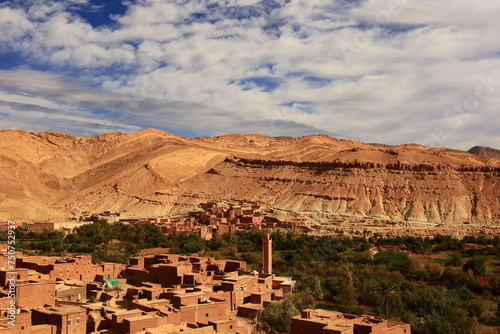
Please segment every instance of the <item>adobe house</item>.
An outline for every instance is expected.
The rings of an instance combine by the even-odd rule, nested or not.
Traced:
[[[63,307],[40,308],[32,310],[32,324],[35,325],[46,324],[55,325],[57,328],[57,334],[79,334],[86,333],[87,329],[87,314],[86,309],[78,306],[61,306]]]
[[[254,216],[244,215],[246,216],[242,216],[238,219],[240,219],[240,224],[260,224],[263,222],[264,218],[263,216]]]
[[[300,315],[291,318],[291,329],[290,334],[411,334],[411,329],[409,324],[400,323],[386,320],[376,317],[366,315],[359,317],[355,315],[346,314],[332,311],[307,309],[302,311]]]
[[[52,232],[62,228],[61,224],[56,223],[52,222],[33,222],[35,223],[28,224],[27,227],[27,231],[30,232],[40,233],[46,230],[50,232]]]
[[[23,333],[31,333],[35,332],[34,329],[40,330],[40,328],[36,328],[36,326],[31,326],[31,311],[24,309],[19,309],[15,315],[15,326],[12,326],[12,324],[8,324],[12,321],[11,318],[7,317],[9,311],[2,311],[0,315],[0,334]],[[51,333],[49,327],[49,331],[46,331],[42,333]],[[55,327],[53,332],[55,334]]]
[[[160,316],[152,314],[145,315],[140,315],[133,317],[128,317],[123,320],[123,329],[122,333],[137,333],[142,331],[146,331],[149,328],[154,328],[168,324],[167,318]]]
[[[8,287],[10,284],[10,280],[9,279],[13,276],[15,276],[16,280],[16,281],[21,280],[28,280],[29,278],[29,270],[27,269],[21,268],[17,268],[12,270],[1,269],[0,272],[0,286],[4,288]]]
[[[125,330],[125,326],[124,319],[128,317],[128,318],[132,318],[140,316],[144,314],[145,313],[141,310],[137,309],[132,309],[134,310],[123,311],[117,312],[113,314],[112,315],[111,328],[119,332],[124,332]]]
[[[0,221],[0,230],[5,231],[7,231],[9,228],[9,221]]]
[[[159,314],[166,318],[169,324],[182,324],[180,310],[174,308],[168,299],[149,300],[143,299],[138,300],[134,300],[131,306],[142,311],[147,313],[152,312],[156,314]]]
[[[49,276],[48,279],[54,281],[57,279],[68,279],[92,281],[100,277],[101,279],[109,277],[116,279],[126,267],[124,264],[110,263],[92,264],[92,259],[90,255],[80,255],[75,257],[69,258],[34,257],[23,257],[17,258],[16,265],[17,268],[25,268],[37,271],[38,273]]]
[[[16,303],[18,307],[29,309],[44,307],[47,305],[55,305],[55,282],[52,282],[43,280],[35,281],[31,280],[29,281],[18,281],[16,285]]]
[[[82,281],[68,280],[64,281],[56,281],[55,291],[56,297],[58,301],[83,302],[87,301],[87,283]]]
[[[253,333],[253,326],[247,322],[243,321],[240,318],[234,317],[224,319],[220,320],[209,321],[209,325],[214,328],[216,333],[230,333],[249,334]]]

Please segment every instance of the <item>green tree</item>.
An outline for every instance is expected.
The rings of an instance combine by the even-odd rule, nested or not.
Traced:
[[[486,272],[486,268],[485,263],[486,259],[483,257],[481,258],[473,258],[466,262],[463,267],[463,271],[465,271],[472,270],[475,276],[484,276]]]
[[[304,310],[305,309],[312,308],[314,307],[315,299],[309,292],[305,291],[300,291],[302,292],[298,292],[291,294],[290,294],[286,297],[289,298],[293,302],[296,308],[300,311]]]
[[[384,300],[384,304],[385,318],[388,319],[389,317],[389,304],[391,299],[395,296],[399,295],[399,285],[397,282],[386,279],[379,282],[376,288],[376,290],[380,293]]]
[[[444,288],[439,288],[423,285],[425,286],[414,286],[402,293],[402,296],[407,310],[413,312],[416,318],[408,317],[404,320],[412,320],[412,333],[419,334],[473,334],[477,333],[477,319],[468,312],[479,312],[477,305],[471,305],[468,311],[471,300],[476,297],[466,289],[462,289],[448,290]]]
[[[306,292],[312,295],[316,300],[320,300],[323,299],[323,289],[321,279],[316,275],[307,275],[299,281],[296,288],[297,292]]]
[[[200,252],[204,247],[204,243],[200,236],[193,234],[191,234],[185,238],[183,243],[181,245],[180,252],[183,254],[190,254]]]
[[[295,306],[292,300],[286,297],[283,301],[275,302],[269,304],[264,311],[262,317],[265,322],[274,330],[281,333],[289,333],[291,324],[291,318],[299,314],[300,313]]]
[[[450,260],[449,265],[455,267],[459,267],[463,266],[463,262],[464,264],[462,257],[460,253],[452,253],[451,256]]]
[[[358,309],[358,302],[359,294],[356,288],[352,285],[348,285],[341,288],[338,292],[334,298],[334,302],[336,302],[343,311],[347,313],[355,313]]]
[[[490,281],[490,285],[492,294],[498,296],[500,295],[500,275],[496,275],[492,277]]]
[[[401,271],[405,276],[406,277],[413,280],[421,280],[427,274],[424,268],[422,268],[420,264],[416,260],[409,256],[407,260],[404,264],[401,270]]]

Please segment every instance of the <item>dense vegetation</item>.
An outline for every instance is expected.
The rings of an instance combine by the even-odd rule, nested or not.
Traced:
[[[108,224],[106,220],[97,218],[88,224],[75,228],[75,233],[66,235],[60,231],[52,232],[44,231],[40,233],[28,232],[16,229],[17,248],[28,254],[54,255],[61,256],[71,253],[80,253],[91,254],[94,262],[109,262],[128,263],[129,257],[138,255],[139,250],[158,247],[169,247],[171,252],[182,254],[189,254],[201,251],[205,244],[197,235],[176,234],[166,236],[153,224],[138,225]]]
[[[470,334],[479,333],[479,324],[499,325],[500,275],[494,271],[500,259],[500,238],[468,237],[458,240],[445,235],[433,238],[403,237],[389,239],[339,238],[328,236],[313,236],[295,233],[273,232],[272,236],[273,242],[273,269],[276,274],[290,276],[298,280],[297,291],[282,303],[274,305],[264,313],[263,318],[277,331],[286,332],[290,322],[282,320],[306,307],[320,307],[358,314],[367,313],[411,323],[413,334]],[[195,235],[180,234],[165,236],[153,225],[110,225],[104,220],[97,220],[77,228],[74,234],[65,235],[59,232],[27,233],[17,230],[18,247],[24,251],[48,255],[64,255],[70,253],[90,253],[95,261],[107,261],[126,262],[130,256],[137,255],[141,249],[156,247],[167,247],[174,253],[199,254],[247,261],[248,267],[257,269],[261,267],[261,242],[264,232],[247,232],[241,231],[231,235],[215,235],[211,241],[205,242]],[[373,256],[373,248],[386,250]]]
[[[363,238],[341,239],[329,236],[314,236],[290,233],[273,233],[274,262],[273,267],[275,273],[294,277],[299,280],[296,294],[290,297],[294,308],[289,303],[279,306],[281,312],[287,314],[313,305],[355,314],[369,313],[400,320],[412,324],[413,333],[448,333],[480,333],[478,324],[499,325],[500,276],[486,263],[487,259],[499,259],[500,238],[469,237],[459,240],[446,236],[438,236],[432,239],[415,237],[369,240]],[[218,237],[208,243],[206,247],[217,251],[210,255],[231,256],[244,260],[257,268],[261,266],[259,251],[262,233],[240,232],[234,235]],[[443,254],[436,259],[422,265],[409,254]],[[280,330],[287,329],[280,317],[272,316],[276,312],[277,306],[264,314],[270,319],[276,319],[275,328]],[[383,247],[398,249],[400,253],[380,253],[373,256],[369,249]]]

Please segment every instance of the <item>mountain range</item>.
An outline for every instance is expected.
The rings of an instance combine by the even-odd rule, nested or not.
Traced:
[[[476,146],[468,152],[446,148],[434,148],[413,144],[395,146],[368,144],[321,135],[315,135],[297,138],[241,134],[233,134],[215,137],[185,138],[155,129],[147,129],[133,134],[111,133],[90,137],[79,137],[57,133],[35,133],[13,130],[0,131],[0,219],[21,221],[46,220],[63,221],[86,213],[119,212],[122,217],[152,217],[186,213],[196,209],[201,202],[258,203],[277,212],[322,217],[376,218],[399,221],[416,221],[440,224],[471,224],[496,225],[500,223],[500,150]]]

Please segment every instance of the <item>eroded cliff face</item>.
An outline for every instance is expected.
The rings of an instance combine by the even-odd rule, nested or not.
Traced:
[[[52,133],[29,133],[18,131],[0,131],[0,219],[48,219],[60,220],[79,216],[82,212],[99,213],[104,211],[121,212],[123,216],[141,217],[183,213],[195,209],[198,203],[206,201],[233,201],[258,202],[282,212],[298,212],[314,217],[334,217],[381,218],[385,220],[407,220],[449,225],[465,223],[495,225],[500,223],[500,162],[496,159],[485,159],[466,152],[441,148],[430,148],[418,145],[405,145],[394,147],[372,145],[337,139],[322,135],[282,140],[259,135],[231,135],[218,137],[188,139],[151,129],[132,134],[109,134],[88,138],[82,138]]]
[[[445,166],[434,166],[428,165],[414,166],[391,164],[387,165],[370,163],[315,163],[283,161],[268,161],[231,158],[218,165],[209,172],[181,185],[190,192],[197,190],[207,193],[214,192],[215,197],[225,197],[265,203],[279,209],[288,211],[328,213],[342,215],[428,222],[442,224],[470,223],[489,224],[499,221],[500,208],[499,204],[500,192],[498,188],[499,171],[490,167],[471,171]]]

